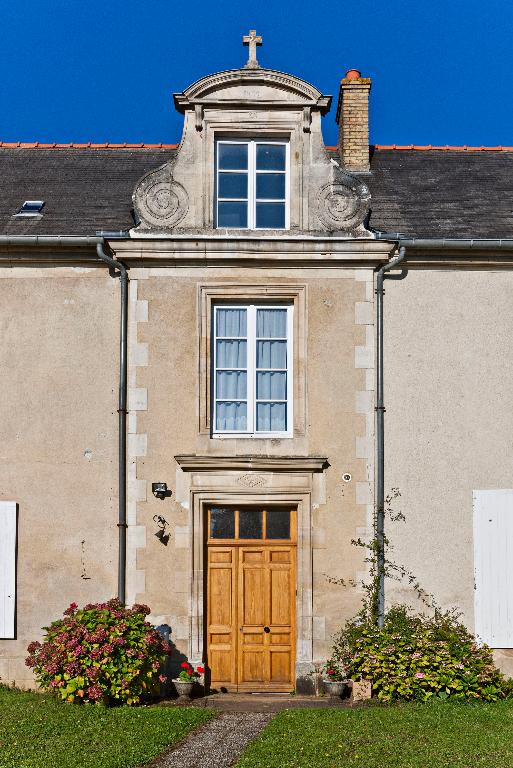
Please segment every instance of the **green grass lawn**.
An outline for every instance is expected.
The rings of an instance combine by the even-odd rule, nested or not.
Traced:
[[[257,741],[250,745],[239,763],[237,768],[335,768],[360,766],[364,768],[513,768],[513,702],[501,702],[496,704],[409,704],[387,707],[372,707],[349,710],[291,710],[281,713],[271,722]]]
[[[131,768],[142,765],[161,752],[169,745],[185,737],[190,730],[208,720],[211,716],[207,710],[187,708],[161,707],[125,707],[109,708],[64,704],[47,695],[10,690],[0,687],[0,768]]]

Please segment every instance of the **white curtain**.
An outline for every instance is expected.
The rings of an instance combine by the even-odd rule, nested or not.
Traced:
[[[287,369],[287,311],[284,307],[275,309],[257,309],[256,334],[257,338],[256,361],[256,369]],[[270,402],[263,403],[257,401],[287,400],[287,371],[257,370],[257,379],[256,430],[263,432],[286,431],[287,425],[286,403]]]
[[[217,402],[216,409],[216,429],[219,431],[243,431],[247,430],[247,404],[244,402]]]
[[[267,432],[268,431],[286,431],[286,403],[257,403],[257,431]]]
[[[275,309],[257,309],[257,327],[256,332],[257,338],[278,338],[287,339],[287,309],[277,308]]]
[[[247,369],[247,340],[233,337],[247,337],[247,310],[243,308],[216,308],[216,332],[218,338],[216,342],[216,365],[218,369],[228,368],[237,370],[216,370],[216,431],[242,431],[247,430],[247,402],[235,402],[247,398],[247,371],[239,369]],[[222,402],[223,399],[229,400],[233,402]],[[232,337],[223,339],[218,337]]]
[[[244,308],[217,308],[217,337],[247,337],[247,310]]]

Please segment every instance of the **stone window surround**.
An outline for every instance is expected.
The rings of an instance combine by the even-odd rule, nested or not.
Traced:
[[[296,679],[312,674],[313,668],[313,566],[312,509],[316,494],[315,476],[321,475],[330,465],[325,457],[235,457],[202,455],[204,456],[174,456],[183,474],[182,485],[188,486],[191,535],[191,582],[189,618],[190,627],[189,655],[191,663],[198,664],[205,660],[204,640],[205,636],[204,616],[205,594],[206,530],[207,506],[212,505],[253,505],[294,506],[297,510],[296,665]]]
[[[199,351],[199,434],[211,435],[211,371],[212,305],[216,302],[227,301],[231,302],[250,303],[254,301],[289,302],[293,305],[293,436],[304,436],[307,421],[306,406],[307,328],[307,315],[306,310],[307,290],[306,285],[212,283],[198,286]],[[245,437],[259,440],[259,435]],[[215,440],[224,439],[216,436]]]
[[[296,115],[286,115],[280,112],[266,111],[257,109],[249,112],[245,110],[234,110],[229,119],[219,111],[205,111],[204,120],[203,162],[204,219],[206,227],[214,229],[215,191],[215,182],[216,170],[215,153],[216,141],[226,139],[275,139],[288,141],[290,148],[290,158],[296,157],[298,161],[289,163],[290,172],[288,184],[289,190],[289,229],[302,228],[305,216],[300,192],[303,181],[302,175],[303,139],[301,128],[301,119],[299,110]]]

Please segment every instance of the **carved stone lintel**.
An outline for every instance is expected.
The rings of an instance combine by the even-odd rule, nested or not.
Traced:
[[[248,488],[261,487],[266,485],[266,478],[262,475],[251,473],[247,473],[238,477],[237,483]]]
[[[310,133],[311,127],[310,129],[311,123],[311,107],[305,106],[303,109],[303,132]]]

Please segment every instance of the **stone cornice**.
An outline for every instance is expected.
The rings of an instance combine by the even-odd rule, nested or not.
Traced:
[[[304,457],[260,456],[256,455],[248,456],[184,455],[179,455],[174,457],[176,461],[183,471],[189,472],[229,470],[236,471],[255,471],[260,472],[264,471],[283,472],[321,472],[330,465],[326,457]]]
[[[308,82],[290,74],[258,67],[254,69],[243,68],[215,73],[200,79],[187,88],[183,93],[175,93],[173,97],[176,109],[182,113],[187,109],[192,109],[197,104],[205,106],[227,105],[227,100],[218,96],[218,92],[229,86],[241,87],[246,85],[263,84],[273,86],[289,94],[289,99],[271,100],[267,106],[276,107],[285,105],[289,108],[294,105],[290,100],[290,95],[297,97],[297,102],[319,110],[322,114],[326,114],[330,109],[332,97],[323,95],[320,91]],[[242,98],[228,100],[229,106],[234,109],[237,105],[244,107],[255,103]]]
[[[372,267],[387,263],[396,245],[371,239],[356,239],[284,235],[272,236],[164,236],[137,236],[129,240],[111,241],[110,245],[120,259],[142,266],[148,266],[156,264],[207,266],[276,267],[295,266],[335,268],[353,266]]]

